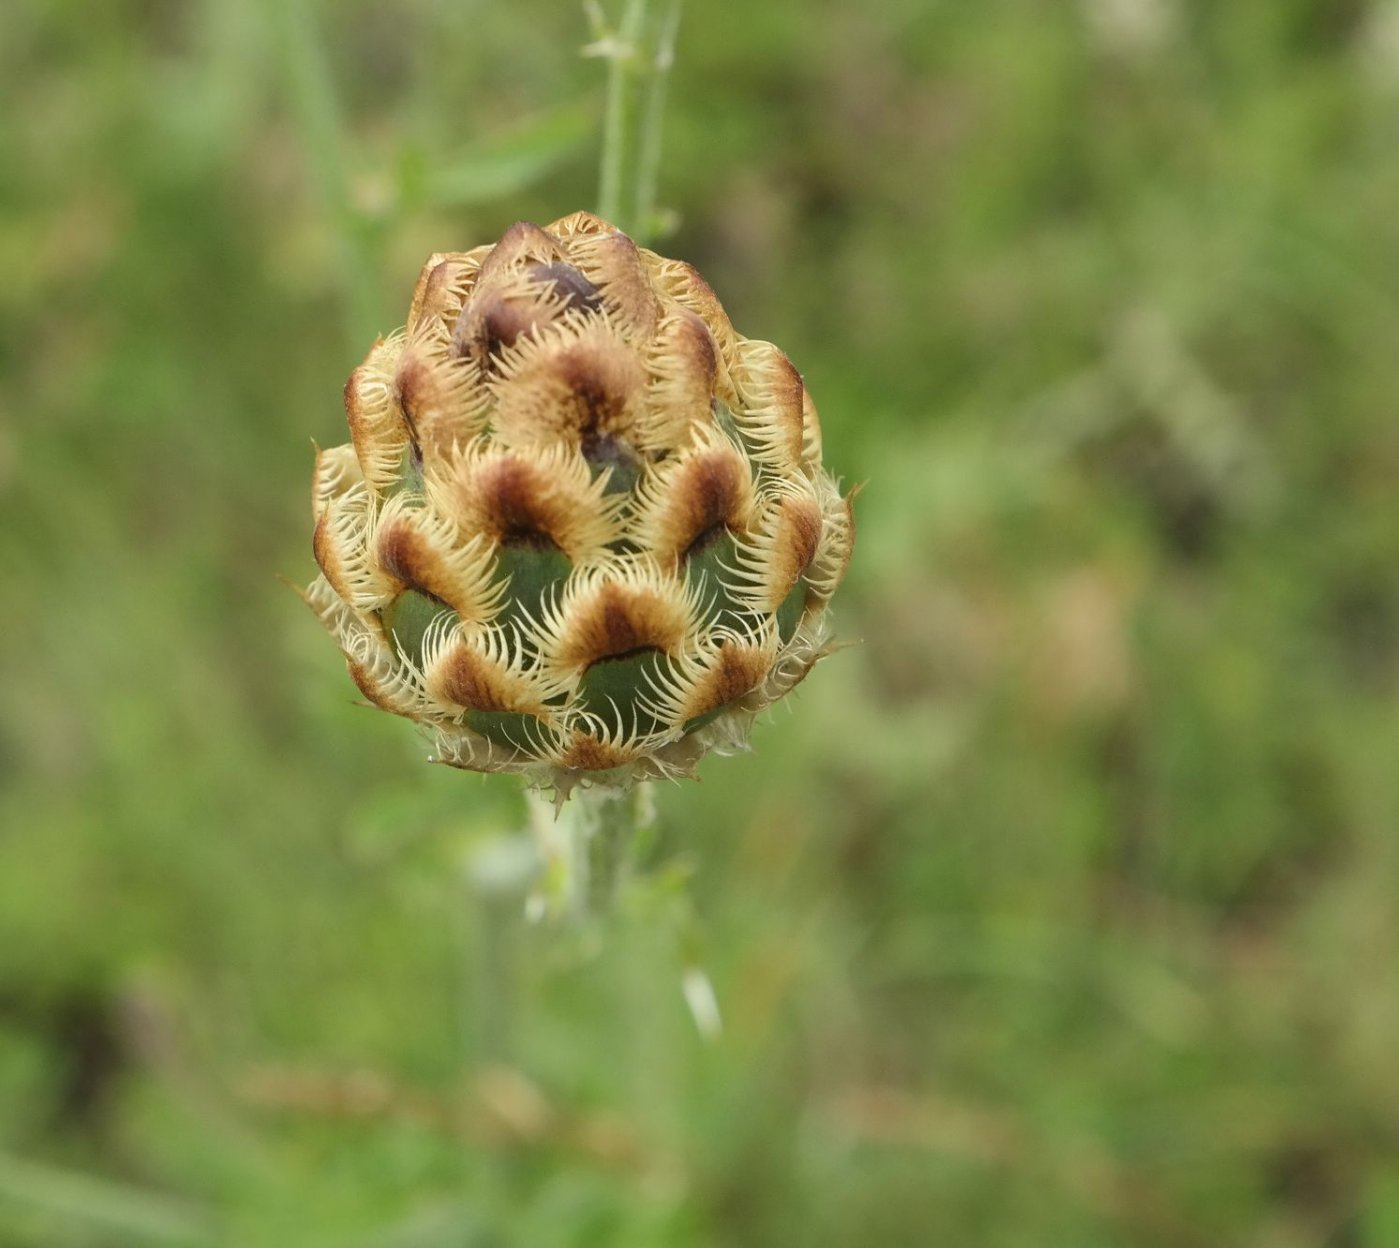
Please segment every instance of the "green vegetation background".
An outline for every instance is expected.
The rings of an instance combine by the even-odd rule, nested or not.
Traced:
[[[656,869],[604,942],[529,930],[504,941],[463,879],[470,846],[523,820],[514,785],[433,768],[409,725],[356,707],[338,655],[277,575],[307,580],[310,441],[341,441],[340,385],[373,331],[395,327],[423,258],[594,202],[601,75],[581,9],[562,0],[255,3],[11,0],[0,27],[0,1245],[33,1248],[168,1244],[334,1248],[438,1246],[1392,1246],[1399,1242],[1399,12],[1392,0],[691,2],[682,28],[660,186],[677,226],[658,246],[705,271],[743,333],[783,344],[818,397],[833,469],[867,485],[839,629],[862,644],[825,663],[743,756],[661,792]],[[720,1043],[699,1039],[680,994],[681,968],[696,957],[712,975],[727,1023]]]

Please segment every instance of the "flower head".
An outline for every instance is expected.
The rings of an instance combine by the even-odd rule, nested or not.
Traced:
[[[543,228],[519,222],[494,245],[431,257],[421,273],[404,330],[377,342],[345,386],[351,443],[318,452],[313,476],[314,552],[321,571],[305,597],[343,649],[352,679],[370,702],[428,727],[441,761],[479,771],[518,771],[565,794],[577,782],[620,784],[647,777],[690,774],[704,753],[742,748],[755,715],[798,683],[827,649],[826,606],[844,574],[854,540],[850,506],[822,467],[820,424],[801,377],[780,349],[736,334],[712,290],[691,266],[653,254],[596,216],[579,212]]]

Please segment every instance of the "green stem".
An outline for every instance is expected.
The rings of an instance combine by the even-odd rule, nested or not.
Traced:
[[[639,40],[644,27],[648,0],[628,0],[621,25],[617,31],[604,34],[605,54],[609,62],[599,185],[598,215],[625,231],[631,223],[623,219],[623,191],[626,169],[626,151],[628,144],[628,124]]]
[[[651,65],[639,146],[636,187],[635,227],[634,236],[643,244],[656,233],[656,195],[662,146],[662,127],[669,74],[673,65],[683,0],[669,0],[661,21]]]
[[[473,847],[466,861],[466,879],[474,930],[469,943],[474,954],[470,990],[465,995],[469,1016],[464,1020],[467,1045],[473,1044],[481,1063],[506,1063],[512,1055],[521,958],[520,944],[524,922],[524,903],[537,872],[538,856],[530,836],[520,834],[493,837]]]
[[[636,829],[634,797],[629,794],[596,798],[592,813],[593,818],[584,847],[587,860],[586,873],[586,903],[589,913],[596,915],[607,913],[613,904]]]
[[[540,797],[530,795],[536,810],[535,827],[543,843],[552,909],[579,920],[605,916],[613,907],[637,834],[649,823],[650,795],[645,784],[626,792],[598,788],[577,790],[555,814]]]

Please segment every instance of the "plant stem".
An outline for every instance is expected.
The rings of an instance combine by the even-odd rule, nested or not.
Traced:
[[[628,124],[638,41],[644,25],[649,0],[628,0],[621,26],[604,41],[609,64],[599,185],[599,216],[625,229],[629,223],[622,219]]]
[[[626,792],[597,788],[577,790],[555,814],[543,799],[531,793],[536,815],[534,822],[546,862],[546,886],[553,911],[580,920],[603,917],[612,909],[636,835],[649,823],[650,797],[647,785]]]
[[[651,65],[641,132],[637,165],[634,235],[640,243],[647,241],[656,231],[656,195],[661,154],[662,127],[669,73],[673,65],[683,0],[669,0],[662,15]]]
[[[587,861],[585,886],[587,891],[586,904],[589,913],[596,915],[608,912],[613,904],[636,827],[634,795],[628,794],[596,799],[592,811],[592,826],[587,835],[585,846]]]
[[[465,864],[467,890],[475,928],[469,943],[474,953],[474,971],[469,977],[474,990],[467,994],[468,1017],[462,1021],[468,1048],[473,1042],[481,1062],[506,1063],[512,1055],[521,956],[519,947],[523,929],[525,900],[537,872],[538,857],[530,836],[520,833],[492,838],[472,847]]]
[[[607,58],[607,104],[603,116],[603,154],[597,182],[597,215],[629,234],[638,223],[627,219],[624,188],[627,183],[631,118],[637,84],[639,53],[649,0],[628,0],[620,26],[614,31],[602,31],[603,38],[595,44],[596,51]]]

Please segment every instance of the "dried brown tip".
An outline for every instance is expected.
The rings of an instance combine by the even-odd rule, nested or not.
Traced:
[[[467,539],[447,519],[432,511],[396,499],[387,506],[376,529],[374,547],[376,564],[400,592],[413,589],[449,605],[465,620],[487,620],[498,611],[503,588],[494,581],[494,567],[489,544],[478,536]]]
[[[394,375],[403,347],[403,337],[396,335],[378,341],[364,362],[352,372],[345,386],[344,399],[350,433],[364,478],[374,491],[383,491],[398,479],[404,452],[409,442],[409,431],[399,404]]]
[[[601,307],[601,293],[579,270],[563,261],[531,263],[479,288],[464,308],[453,335],[453,352],[485,369],[491,368],[507,348],[513,347],[520,338],[571,313],[582,316]]]
[[[432,696],[458,710],[517,713],[538,716],[548,715],[539,687],[513,663],[506,640],[498,633],[456,628],[444,635],[442,642],[428,656],[425,663],[426,687]]]
[[[402,698],[393,682],[392,669],[386,666],[380,669],[347,657],[346,666],[351,679],[364,697],[377,708],[401,715],[412,716],[414,712],[414,700]]]
[[[432,500],[466,532],[482,534],[495,546],[554,546],[575,562],[601,554],[620,534],[619,511],[621,500],[605,498],[606,477],[593,478],[587,460],[567,444],[530,452],[512,452],[476,442],[452,460],[442,478],[432,484]]]
[[[492,432],[502,443],[513,448],[543,447],[562,442],[585,450],[590,443],[610,437],[636,442],[644,441],[644,376],[636,356],[603,325],[591,325],[577,329],[558,327],[526,341],[507,355],[491,388],[496,400]]]
[[[490,247],[480,247],[465,253],[438,253],[431,257],[421,273],[413,297],[407,323],[410,337],[416,341],[445,342],[474,286],[483,260]]]
[[[338,498],[329,500],[319,516],[313,532],[313,554],[326,580],[343,601],[361,612],[375,610],[387,603],[397,591],[395,582],[373,563],[369,556],[368,535],[375,521],[373,497],[360,486]]]
[[[648,562],[595,565],[575,575],[561,605],[551,608],[543,625],[541,642],[547,665],[556,671],[581,673],[594,663],[650,651],[678,654],[694,627],[696,601],[673,576],[664,574]]]
[[[484,428],[487,418],[487,395],[477,386],[470,366],[442,349],[415,345],[408,347],[401,356],[395,376],[396,395],[412,445],[420,458],[429,460],[449,453],[452,447],[466,443]]]
[[[352,488],[363,483],[364,478],[353,445],[346,444],[325,449],[317,447],[312,477],[312,518],[318,520],[332,501],[343,496]]]
[[[776,634],[770,631],[766,637],[758,641],[731,635],[723,637],[717,645],[681,664],[654,705],[655,712],[667,721],[681,725],[740,700],[757,688],[767,676],[776,651]]]
[[[365,698],[373,705],[389,712],[418,720],[428,717],[431,712],[415,675],[411,668],[399,662],[393,650],[380,638],[357,621],[345,620],[337,634],[350,676]]]
[[[738,357],[731,374],[741,403],[734,413],[742,433],[752,445],[754,457],[784,474],[799,468],[804,458],[806,433],[804,415],[805,388],[801,376],[784,353],[770,343],[749,340],[739,344]]]
[[[821,483],[824,487],[824,519],[820,547],[807,573],[807,580],[815,596],[823,602],[831,598],[844,578],[852,556],[855,540],[855,524],[853,510],[854,490],[845,498],[840,497],[834,484],[829,478],[821,477]]]
[[[693,266],[685,262],[661,257],[644,250],[642,256],[653,283],[664,297],[697,314],[709,329],[726,364],[731,366],[736,358],[738,338],[715,292]]]
[[[754,495],[750,469],[742,453],[717,430],[711,430],[694,446],[672,460],[666,461],[644,479],[638,490],[638,513],[632,531],[638,543],[664,566],[672,566],[726,533],[746,533],[754,517]]]
[[[711,424],[713,403],[722,366],[713,337],[701,318],[693,312],[677,308],[662,321],[647,354],[649,423],[652,427],[654,439],[672,445],[682,443],[693,426]]]
[[[549,264],[566,258],[560,241],[533,223],[520,221],[511,226],[488,252],[481,266],[479,281],[483,287],[504,278],[513,270],[529,262]]]
[[[604,771],[623,766],[637,758],[640,749],[588,732],[574,730],[561,742],[559,751],[553,760],[558,766],[578,771]]]
[[[567,248],[569,259],[600,292],[611,321],[627,340],[642,343],[653,335],[660,316],[660,304],[653,290],[639,250],[632,239],[618,230],[600,233],[581,233],[569,239]]]
[[[822,509],[817,499],[801,488],[789,488],[765,509],[753,541],[740,544],[735,557],[741,582],[741,595],[754,610],[774,613],[810,566],[820,546],[823,527]]]
[[[601,234],[614,232],[616,228],[608,222],[592,213],[585,211],[577,211],[553,222],[545,228],[548,233],[562,240],[568,240],[578,235],[591,234]]]

